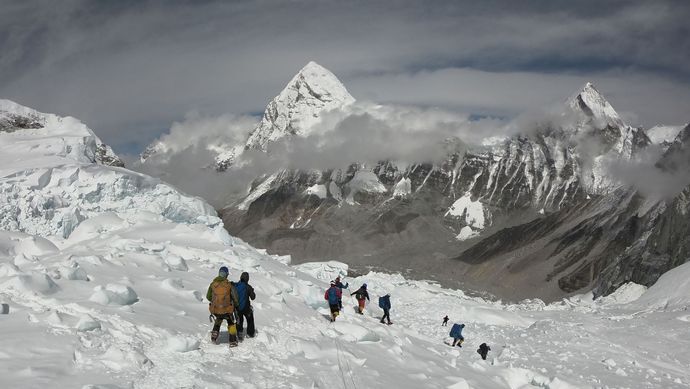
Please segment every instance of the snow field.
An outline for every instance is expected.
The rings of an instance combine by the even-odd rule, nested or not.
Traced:
[[[478,235],[480,231],[484,229],[485,225],[485,213],[486,211],[482,203],[478,201],[472,201],[470,194],[467,193],[453,203],[444,216],[449,216],[459,218],[466,224],[455,238],[459,240],[466,240]]]
[[[228,235],[210,205],[151,178],[121,169],[91,164],[96,141],[93,133],[74,119],[50,117],[45,129],[17,131],[0,135],[0,332],[0,388],[78,387],[85,388],[390,388],[684,388],[690,383],[689,286],[690,267],[684,265],[666,274],[649,290],[629,284],[610,297],[593,302],[586,294],[548,305],[536,299],[510,305],[467,296],[461,291],[444,289],[431,282],[407,280],[399,275],[372,273],[348,280],[351,290],[345,292],[343,314],[332,324],[323,294],[330,279],[347,274],[347,265],[335,261],[291,266],[289,256],[271,256]],[[258,297],[254,304],[258,335],[228,350],[226,326],[222,327],[221,345],[210,344],[206,289],[221,265],[229,266],[231,280],[247,270]],[[466,323],[464,348],[447,346],[449,328],[439,325],[447,313],[453,322]],[[355,313],[355,300],[348,295],[366,281],[372,298],[363,316]],[[391,292],[393,326],[380,325],[377,297]],[[377,192],[378,183],[361,174],[360,189]],[[484,362],[475,350],[484,341],[493,348]]]
[[[685,337],[687,315],[665,310],[636,314],[622,295],[599,304],[581,296],[547,306],[537,300],[511,305],[476,298],[423,281],[409,281],[399,275],[372,273],[349,280],[351,292],[363,282],[368,284],[372,300],[362,317],[354,313],[355,300],[346,292],[344,313],[331,325],[323,295],[327,281],[347,272],[347,265],[336,262],[314,263],[291,267],[236,240],[232,247],[205,226],[207,234],[199,233],[197,225],[180,225],[173,222],[107,218],[114,224],[95,235],[77,234],[67,239],[55,238],[51,247],[46,240],[15,232],[1,232],[0,300],[10,305],[10,314],[0,316],[5,335],[0,376],[3,386],[33,387],[49,383],[65,387],[107,384],[116,387],[344,387],[467,387],[471,388],[684,387],[690,380],[686,369],[690,358]],[[258,334],[231,351],[224,345],[210,345],[207,304],[202,297],[221,263],[230,266],[232,280],[246,269],[259,298],[254,303]],[[464,348],[447,346],[449,327],[439,326],[445,313],[455,322],[466,323]],[[377,297],[391,292],[393,326],[380,325]],[[482,361],[474,350],[485,341],[493,348],[487,361]],[[168,266],[168,255],[185,260],[187,271]],[[27,261],[15,264],[17,252],[38,252]],[[65,269],[77,268],[87,277],[65,277]],[[654,336],[637,337],[657,325]],[[222,340],[228,340],[223,326]]]

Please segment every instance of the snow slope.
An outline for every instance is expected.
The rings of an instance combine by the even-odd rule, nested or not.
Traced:
[[[25,128],[0,136],[3,147],[0,159],[3,202],[15,208],[1,210],[4,220],[15,220],[0,229],[0,303],[6,304],[0,314],[0,388],[78,387],[85,388],[331,388],[587,388],[591,387],[682,388],[690,384],[690,356],[687,303],[674,298],[672,306],[646,303],[640,311],[640,301],[658,302],[668,297],[668,290],[686,297],[690,290],[671,284],[686,273],[662,279],[636,302],[628,303],[641,293],[636,287],[624,290],[618,298],[595,302],[582,295],[547,306],[537,299],[509,305],[445,289],[432,282],[408,280],[401,276],[373,272],[348,280],[352,290],[366,281],[372,300],[363,316],[354,313],[355,302],[345,294],[343,315],[330,324],[323,293],[330,278],[347,273],[347,267],[337,262],[313,263],[292,267],[288,258],[271,256],[227,234],[207,204],[148,177],[88,162],[78,154],[52,153],[63,140]],[[254,304],[258,335],[230,351],[226,345],[210,345],[206,288],[221,265],[229,266],[232,279],[247,270],[258,297]],[[453,322],[466,323],[464,348],[448,346],[448,327],[440,327],[441,318],[447,314]],[[391,293],[393,326],[378,323],[377,296]],[[65,234],[58,198],[83,211]],[[484,341],[492,347],[488,361],[482,361],[474,350]],[[26,197],[54,199],[25,210]],[[54,172],[78,171],[74,180]],[[15,147],[26,152],[12,155]]]
[[[479,388],[686,387],[690,380],[686,312],[654,311],[640,313],[625,306],[599,305],[582,297],[547,306],[537,300],[512,305],[490,302],[427,282],[406,280],[403,276],[373,273],[349,280],[352,291],[363,282],[368,283],[373,302],[362,317],[354,313],[354,301],[345,297],[345,312],[334,325],[329,322],[323,296],[326,280],[347,270],[335,263],[311,264],[292,267],[237,240],[222,237],[207,226],[176,223],[147,214],[120,219],[108,213],[93,225],[81,224],[68,239],[51,237],[51,241],[21,233],[0,231],[0,299],[10,306],[10,314],[0,316],[4,336],[0,359],[0,387],[84,387],[101,384],[113,388],[227,387],[240,388],[300,388],[323,387],[356,388],[399,387]],[[221,264],[231,267],[231,279],[248,270],[258,295],[255,305],[258,337],[246,340],[236,349],[210,344],[207,306],[201,297]],[[448,328],[439,326],[444,314],[467,325],[465,348],[452,348],[446,343]],[[379,325],[376,298],[391,292],[393,326]],[[485,341],[492,347],[488,361],[482,361],[474,350]]]

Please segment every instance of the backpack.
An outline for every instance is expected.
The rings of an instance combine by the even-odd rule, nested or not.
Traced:
[[[239,302],[238,306],[238,310],[242,311],[246,309],[249,301],[247,293],[248,287],[247,289],[247,284],[243,282],[241,282],[234,284],[234,285],[237,292]]]
[[[327,293],[329,305],[336,305],[338,304],[337,287],[333,286],[334,287],[329,288]]]
[[[232,284],[226,280],[215,282],[211,285],[212,290],[212,301],[209,309],[213,315],[231,314],[234,310]]]
[[[461,325],[456,323],[457,324],[453,324],[449,336],[453,338],[460,338],[462,337],[461,332],[462,332],[462,328]]]
[[[365,295],[366,291],[361,288],[356,291],[355,296],[356,299],[359,300],[365,299]]]
[[[379,297],[378,304],[381,309],[390,309],[390,301],[388,296],[381,296],[383,297]]]

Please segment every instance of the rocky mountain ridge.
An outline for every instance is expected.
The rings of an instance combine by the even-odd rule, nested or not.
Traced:
[[[630,164],[652,144],[644,129],[629,126],[592,83],[587,83],[562,105],[562,112],[552,120],[534,124],[514,135],[489,140],[468,148],[458,147],[452,138],[440,146],[449,152],[440,163],[381,161],[375,164],[353,161],[347,168],[316,170],[278,170],[256,178],[246,196],[220,210],[227,230],[256,246],[277,254],[291,254],[296,262],[331,259],[347,262],[355,269],[381,269],[406,272],[417,278],[433,278],[452,285],[488,290],[503,296],[557,298],[565,294],[596,287],[597,293],[607,293],[630,278],[649,286],[669,264],[688,260],[677,257],[656,266],[649,276],[637,277],[641,264],[626,265],[625,252],[644,238],[633,226],[648,212],[662,213],[663,204],[647,200],[612,173],[612,166]],[[347,115],[356,102],[333,74],[310,62],[270,104],[259,123],[244,143],[219,154],[219,170],[229,169],[249,149],[266,150],[270,142],[304,136],[324,125],[321,121],[327,111]],[[656,218],[649,213],[645,231],[650,231]]]

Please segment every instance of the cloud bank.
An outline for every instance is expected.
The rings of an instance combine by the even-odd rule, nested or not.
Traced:
[[[136,154],[191,110],[210,116],[261,112],[270,98],[309,60],[315,60],[336,73],[356,98],[386,103],[443,108],[468,114],[508,117],[567,96],[586,81],[594,81],[618,110],[644,125],[685,123],[690,102],[690,26],[690,5],[687,1],[573,2],[566,4],[543,0],[521,2],[487,1],[436,1],[432,3],[407,0],[356,2],[328,1],[142,1],[94,2],[83,0],[66,0],[59,3],[36,0],[3,3],[0,24],[0,96],[49,112],[80,117],[118,152]]]

